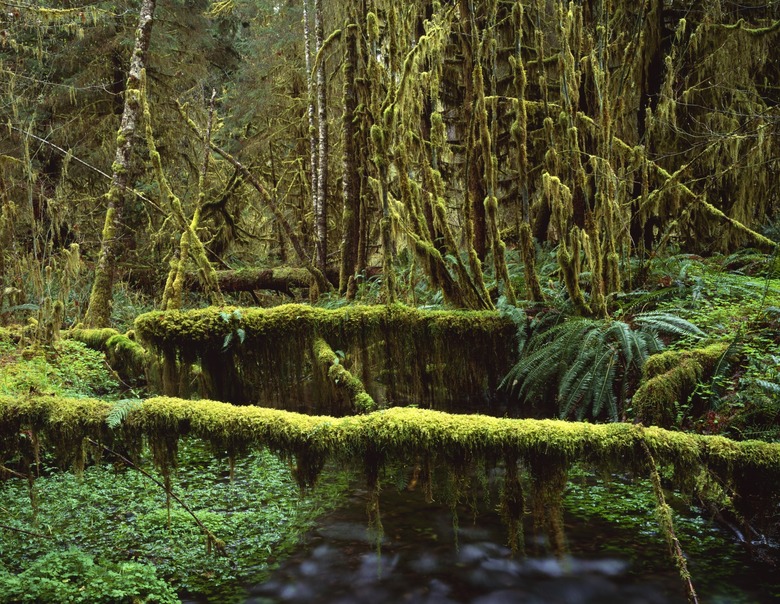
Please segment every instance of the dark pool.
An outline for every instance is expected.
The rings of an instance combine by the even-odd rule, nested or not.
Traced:
[[[687,602],[675,571],[662,564],[653,572],[632,573],[633,562],[600,552],[599,544],[589,537],[583,548],[577,545],[579,536],[568,527],[572,555],[560,560],[545,555],[514,558],[505,544],[507,532],[495,510],[481,510],[475,522],[466,506],[458,512],[457,545],[452,515],[447,505],[426,503],[421,493],[389,490],[381,494],[381,511],[384,534],[378,547],[375,533],[367,528],[366,509],[368,498],[365,492],[356,491],[344,507],[326,516],[295,553],[264,583],[251,588],[246,604],[264,604],[272,602],[349,604],[354,603],[382,604],[400,602],[438,604],[465,602],[477,604],[528,603],[672,604]],[[544,550],[532,541],[527,544],[529,550]]]

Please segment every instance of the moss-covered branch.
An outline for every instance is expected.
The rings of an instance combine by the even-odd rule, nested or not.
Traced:
[[[648,359],[643,369],[645,380],[637,390],[632,399],[637,418],[646,423],[668,427],[673,424],[675,412],[675,403],[684,404],[696,386],[697,382],[714,369],[728,348],[727,343],[718,343],[702,348],[687,350],[671,350],[653,356]]]
[[[474,415],[456,415],[414,408],[394,408],[363,415],[343,417],[313,416],[253,406],[238,406],[212,401],[194,401],[164,397],[151,398],[129,413],[120,431],[112,432],[105,422],[111,405],[100,400],[26,396],[0,398],[0,453],[5,459],[14,454],[19,429],[34,429],[54,448],[68,454],[80,450],[82,439],[89,437],[109,443],[118,438],[177,438],[187,435],[198,437],[224,450],[235,451],[264,446],[281,453],[319,460],[336,459],[362,463],[380,450],[384,461],[411,460],[422,456],[452,464],[469,458],[514,459],[532,464],[545,459],[567,464],[577,461],[597,467],[641,471],[647,464],[646,446],[656,463],[674,465],[679,483],[689,480],[705,468],[736,488],[738,494],[777,498],[780,493],[780,444],[755,441],[738,442],[719,436],[706,436],[619,423],[601,425],[555,420],[523,420]]]
[[[336,354],[323,338],[316,338],[313,345],[313,352],[318,363],[326,369],[328,377],[337,387],[346,391],[355,410],[359,412],[365,412],[375,410],[377,406],[375,401],[366,391],[362,381],[345,368]]]
[[[124,381],[134,381],[146,375],[154,360],[152,356],[147,354],[146,349],[132,338],[133,333],[123,334],[110,328],[102,329],[73,329],[68,332],[69,337],[85,344],[92,349],[101,351],[105,353],[109,364]]]
[[[290,242],[300,261],[311,274],[321,292],[332,291],[333,287],[320,270],[312,262],[296,232],[290,224],[267,189],[253,173],[232,155],[212,141],[210,142],[211,149],[228,161],[260,194],[279,223]],[[186,113],[185,107],[178,105],[179,112],[185,122],[199,137],[203,136],[199,127]]]

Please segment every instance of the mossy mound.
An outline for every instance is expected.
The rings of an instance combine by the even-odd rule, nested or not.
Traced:
[[[728,343],[716,343],[705,347],[686,350],[669,350],[648,358],[643,370],[645,379],[632,398],[637,418],[646,423],[664,427],[671,427],[674,423],[676,410],[675,405],[684,405],[699,381],[711,374],[728,349]]]
[[[315,344],[320,338],[339,354],[345,367],[365,385],[366,392],[380,405],[413,404],[448,410],[485,409],[494,399],[497,385],[508,368],[514,354],[516,326],[498,312],[436,311],[421,310],[395,304],[384,306],[355,306],[334,310],[293,304],[269,308],[210,308],[188,311],[151,312],[137,318],[134,327],[140,341],[163,358],[165,394],[187,396],[192,366],[199,364],[201,370],[199,384],[201,396],[239,403],[259,403],[291,409],[324,411],[338,415],[350,412],[352,407],[321,371],[316,370]]]
[[[104,352],[110,365],[126,383],[136,384],[140,381],[146,381],[148,376],[157,373],[156,359],[147,352],[134,338],[134,333],[131,331],[126,334],[121,334],[117,330],[109,328],[101,329],[72,329],[68,334],[69,338],[83,343],[92,349]]]

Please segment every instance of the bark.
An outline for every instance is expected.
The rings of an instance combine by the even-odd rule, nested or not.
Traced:
[[[151,37],[156,0],[143,0],[139,13],[139,22],[136,34],[135,44],[125,90],[124,107],[120,126],[117,136],[117,146],[111,183],[107,196],[107,209],[101,239],[101,247],[95,271],[95,275],[85,320],[87,327],[107,326],[110,320],[114,274],[114,268],[118,259],[120,250],[120,237],[122,230],[122,215],[128,193],[130,164],[133,140],[140,120],[142,109],[140,94],[141,73],[144,69]]]
[[[325,57],[318,57],[316,75],[316,85],[318,120],[318,166],[316,200],[314,209],[315,229],[315,241],[316,249],[315,262],[320,271],[324,272],[327,264],[327,198],[328,176],[328,134],[327,111],[327,84],[325,70]],[[315,37],[317,54],[323,49],[324,37],[324,32],[322,0],[315,0]]]
[[[344,203],[342,215],[343,235],[341,247],[341,256],[339,286],[339,292],[343,294],[348,290],[349,279],[354,279],[358,258],[360,207],[360,178],[358,164],[356,114],[358,102],[355,82],[358,61],[357,50],[357,26],[351,23],[346,30],[346,46],[344,70],[343,163],[343,189]]]
[[[318,171],[319,161],[316,116],[316,95],[313,80],[311,50],[311,33],[309,23],[309,0],[303,0],[304,49],[307,87],[307,107],[308,129],[311,181],[311,203],[316,215],[318,189]]]

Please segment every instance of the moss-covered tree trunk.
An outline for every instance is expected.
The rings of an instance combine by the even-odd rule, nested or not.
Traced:
[[[463,102],[465,146],[465,197],[464,202],[465,224],[465,235],[468,245],[472,245],[480,262],[486,260],[487,244],[484,201],[486,194],[484,179],[484,170],[480,140],[474,114],[474,89],[473,82],[475,47],[478,43],[478,37],[472,26],[472,18],[469,0],[460,0],[459,4],[461,28],[461,44],[463,81],[464,89]]]
[[[343,294],[348,291],[349,281],[354,279],[358,258],[358,253],[360,218],[360,172],[359,168],[357,115],[358,97],[355,79],[357,74],[358,62],[358,52],[357,45],[358,27],[353,21],[347,26],[343,74],[344,78],[343,101],[344,106],[343,125],[343,196],[344,202],[342,216],[343,239],[341,245],[341,257],[339,281],[339,292]]]
[[[115,266],[120,256],[120,239],[122,232],[122,217],[128,190],[133,185],[129,181],[130,164],[133,141],[142,113],[142,105],[140,95],[141,78],[145,65],[150,42],[156,4],[156,0],[143,0],[139,12],[139,20],[131,63],[126,85],[124,107],[120,126],[117,136],[117,146],[110,188],[106,196],[107,207],[104,225],[101,237],[101,247],[94,273],[94,279],[85,320],[87,327],[107,326],[110,320]]]

